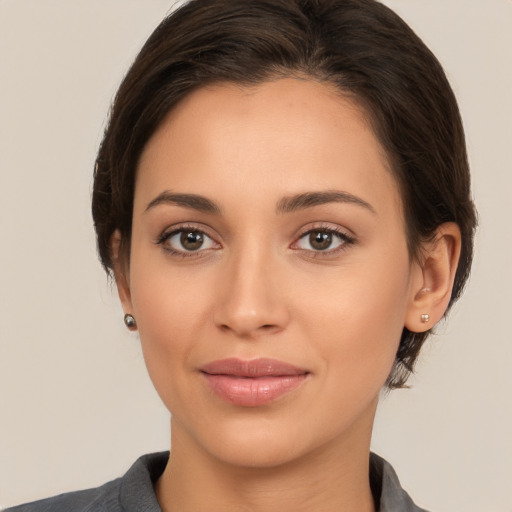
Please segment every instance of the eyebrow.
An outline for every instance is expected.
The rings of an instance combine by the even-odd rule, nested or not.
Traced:
[[[358,205],[370,211],[371,213],[376,214],[376,212],[372,205],[366,201],[348,192],[331,190],[326,191],[308,192],[282,198],[277,204],[276,209],[277,213],[288,213],[330,203],[346,203]]]
[[[307,192],[285,197],[279,200],[276,207],[277,214],[289,213],[321,205],[332,203],[346,203],[358,205],[366,209],[376,215],[376,212],[372,205],[366,201],[348,192],[328,190],[328,191]],[[192,209],[206,213],[221,215],[221,209],[215,202],[203,196],[195,194],[179,193],[175,193],[168,191],[164,191],[149,203],[144,212],[163,204],[170,204]]]
[[[164,204],[170,204],[192,209],[206,213],[217,214],[217,215],[221,213],[220,207],[213,201],[203,196],[195,194],[179,193],[173,193],[169,191],[164,191],[149,203],[145,210],[145,212],[157,206]]]

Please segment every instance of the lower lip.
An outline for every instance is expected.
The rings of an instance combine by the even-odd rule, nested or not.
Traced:
[[[202,373],[213,391],[221,398],[235,405],[247,407],[256,407],[270,403],[282,396],[295,390],[305,381],[307,374],[279,376],[266,376],[254,378],[246,378],[235,376]]]

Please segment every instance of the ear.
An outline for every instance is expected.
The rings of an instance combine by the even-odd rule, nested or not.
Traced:
[[[411,282],[410,299],[405,322],[405,327],[412,332],[424,332],[432,328],[443,316],[448,306],[451,296],[454,281],[460,255],[461,239],[460,229],[457,224],[451,222],[442,224],[437,230],[433,238],[422,245],[419,261],[415,262]]]
[[[111,238],[111,254],[113,266],[114,276],[119,297],[125,314],[129,314],[133,315],[133,309],[131,299],[131,295],[129,277],[129,271],[127,263],[121,252],[121,242],[122,238],[120,232],[116,229]]]

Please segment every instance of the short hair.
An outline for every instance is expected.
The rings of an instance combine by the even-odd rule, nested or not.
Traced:
[[[112,270],[111,239],[115,229],[120,231],[122,257],[129,262],[135,178],[140,157],[145,145],[168,113],[188,94],[206,85],[225,82],[251,86],[282,77],[307,77],[333,86],[363,107],[376,135],[386,152],[401,193],[406,224],[407,243],[411,257],[417,257],[422,241],[430,239],[442,223],[455,222],[461,230],[461,253],[449,306],[460,296],[469,274],[472,259],[476,212],[471,198],[469,169],[464,134],[456,99],[439,62],[421,40],[399,16],[375,0],[191,0],[165,18],[145,43],[120,86],[112,106],[109,120],[96,160],[92,205],[99,255],[107,274]],[[393,368],[387,382],[389,388],[403,387],[429,332],[415,333],[404,327]]]

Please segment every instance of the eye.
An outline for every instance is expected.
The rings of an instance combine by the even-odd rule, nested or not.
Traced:
[[[214,240],[201,230],[189,228],[182,228],[173,230],[169,233],[164,233],[158,241],[159,244],[163,245],[165,249],[174,254],[178,253],[181,255],[185,256],[189,253],[197,253],[201,251],[210,249],[217,248],[218,244]]]
[[[354,239],[346,234],[333,229],[321,228],[310,230],[301,236],[293,246],[295,248],[308,251],[321,252],[328,252],[326,253],[336,252],[336,249],[340,249],[345,245],[354,243]]]

